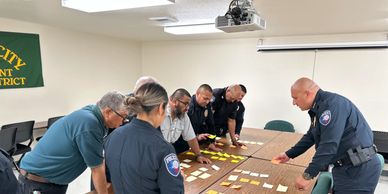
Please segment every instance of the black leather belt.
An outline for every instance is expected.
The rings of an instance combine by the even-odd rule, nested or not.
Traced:
[[[361,150],[363,154],[365,154],[367,161],[371,160],[373,156],[377,153],[377,150],[374,144],[373,146],[366,148],[364,148]],[[345,155],[347,156],[343,158],[339,160],[338,160],[332,164],[336,167],[340,167],[349,165],[353,165],[351,160],[350,159],[348,155]]]
[[[49,181],[44,178],[37,175],[36,175],[29,173],[23,169],[20,169],[20,174],[26,178],[33,181],[43,183],[50,183]]]

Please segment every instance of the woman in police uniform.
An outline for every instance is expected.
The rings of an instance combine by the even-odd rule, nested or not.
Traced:
[[[109,170],[114,192],[117,194],[124,193],[184,193],[183,178],[180,172],[180,165],[174,149],[172,145],[165,141],[161,132],[158,128],[165,117],[165,110],[168,99],[166,90],[160,85],[156,83],[148,83],[143,85],[137,90],[135,94],[127,99],[126,103],[130,108],[130,112],[137,115],[130,123],[115,130],[108,138],[105,144],[105,149],[106,165]]]

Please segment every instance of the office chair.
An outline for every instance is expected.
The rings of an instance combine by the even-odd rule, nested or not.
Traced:
[[[16,150],[16,145],[15,140],[17,128],[15,127],[9,127],[3,128],[2,126],[2,129],[0,131],[0,148],[7,152],[8,154],[8,155],[12,156]]]
[[[21,160],[25,153],[31,151],[31,147],[30,147],[33,141],[33,128],[35,121],[31,120],[32,121],[28,121],[10,124],[4,125],[3,124],[2,129],[6,128],[10,128],[12,127],[17,128],[15,137],[16,149],[13,155],[17,155],[22,154],[21,158],[20,156],[20,160]],[[22,142],[27,142],[25,141],[29,141],[26,145]]]
[[[295,132],[294,126],[289,122],[288,121],[280,120],[274,120],[267,122],[264,128],[265,129],[271,130],[275,130],[287,132]]]
[[[56,117],[52,117],[48,119],[47,126],[47,131],[49,129],[52,124],[64,116],[58,116]],[[39,137],[38,138],[37,136],[36,141],[38,141],[43,137],[41,136]]]

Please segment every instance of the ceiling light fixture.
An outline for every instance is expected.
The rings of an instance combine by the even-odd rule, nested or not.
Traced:
[[[82,11],[87,12],[99,12],[117,10],[127,9],[134,8],[147,7],[154,6],[171,4],[175,3],[175,0],[62,0],[62,6],[65,7]]]
[[[165,26],[164,28],[164,32],[176,35],[199,34],[210,33],[217,33],[224,32],[216,28],[214,23],[206,23],[204,24],[199,24],[183,25]]]

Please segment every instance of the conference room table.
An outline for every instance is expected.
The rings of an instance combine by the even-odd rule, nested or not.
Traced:
[[[225,194],[232,193],[255,193],[259,194],[274,193],[302,193],[311,193],[312,184],[309,189],[304,191],[297,190],[294,186],[295,179],[303,173],[304,167],[292,165],[293,164],[274,164],[267,160],[253,158],[249,158],[236,168],[238,172],[232,171],[228,173],[201,193],[206,193],[210,191],[210,190]],[[287,190],[284,192],[277,191],[279,185],[287,187]],[[231,175],[239,177],[234,181],[228,180]],[[242,187],[238,189],[232,189],[233,185],[238,185]],[[230,183],[230,185],[222,186],[221,183]],[[243,173],[244,171],[251,173],[249,174]],[[255,173],[257,173],[255,176],[251,176]],[[266,175],[261,177],[260,175]],[[243,170],[240,172],[238,171]]]
[[[293,146],[300,140],[303,135],[303,134],[298,133],[282,132],[282,133],[274,138],[264,146],[252,155],[253,158],[263,159],[268,160],[270,160],[276,155],[286,151]],[[287,163],[299,166],[307,167],[315,153],[315,149],[313,145],[312,147],[303,154],[294,159],[292,159]]]
[[[34,128],[34,130],[47,128],[47,123],[49,122],[45,121],[38,121],[40,122],[35,122],[34,125],[33,130]]]
[[[221,148],[224,152],[236,155],[251,156],[259,150],[263,148],[264,147],[275,138],[281,134],[283,132],[277,131],[260,129],[250,128],[243,128],[243,130],[241,131],[239,143],[240,141],[246,145],[246,149],[235,147],[231,147],[231,142],[229,137],[217,140],[217,147]]]
[[[295,159],[290,160],[287,164],[271,164],[272,158],[278,154],[285,151],[294,145],[304,134],[249,128],[243,128],[241,135],[241,141],[251,143],[245,143],[247,148],[246,150],[239,147],[234,148],[230,147],[230,138],[221,138],[216,142],[222,142],[223,146],[216,145],[224,150],[220,153],[226,153],[230,155],[241,156],[245,158],[237,163],[230,163],[231,159],[224,161],[215,160],[211,159],[213,164],[201,164],[195,161],[195,156],[183,153],[178,156],[181,162],[185,159],[190,159],[189,168],[182,168],[186,176],[185,187],[185,193],[190,194],[195,194],[211,190],[223,193],[275,193],[279,183],[280,184],[288,187],[287,193],[307,193],[311,192],[312,185],[309,191],[296,191],[294,187],[295,178],[303,173],[305,168],[310,161],[314,153],[314,148],[310,149],[304,154]],[[269,178],[263,178],[242,174],[241,177],[260,182],[260,184],[256,185],[239,181],[240,177],[234,183],[243,187],[239,191],[226,186],[220,186],[221,182],[227,181],[229,175],[235,175],[240,173],[232,172],[236,169],[260,173],[268,174]],[[186,181],[192,172],[199,171],[202,166],[210,170],[205,172],[211,175],[209,178],[204,179],[198,178],[190,182]],[[273,189],[268,189],[263,187],[264,182],[273,185]],[[210,167],[214,164],[221,168],[218,172]],[[205,157],[211,158],[213,156],[206,151]]]
[[[205,193],[210,190],[225,193],[281,193],[276,191],[279,184],[288,187],[286,193],[310,193],[313,185],[313,183],[308,191],[297,191],[294,187],[295,178],[303,173],[314,153],[313,149],[308,150],[305,154],[285,164],[275,164],[271,163],[271,159],[278,154],[285,151],[295,144],[303,135],[302,134],[276,131],[250,128],[243,128],[240,141],[245,142],[247,149],[239,147],[234,148],[230,147],[230,138],[222,138],[216,141],[223,144],[216,145],[224,150],[220,152],[215,152],[202,147],[202,154],[211,160],[213,164],[203,164],[196,162],[194,154],[190,151],[185,152],[178,155],[185,178],[184,185],[186,194],[192,194]],[[228,181],[229,175],[240,175],[236,181]],[[248,175],[240,172],[233,172],[236,170],[250,171]],[[230,186],[221,186],[221,182],[231,182]],[[230,187],[233,185],[241,185],[240,189],[234,189]],[[263,188],[264,183],[274,186],[271,188]],[[249,182],[240,182],[241,177],[245,181],[249,178]],[[260,174],[268,175],[268,177],[260,177]],[[196,180],[188,181],[191,178]],[[198,173],[194,176],[192,173]],[[254,184],[251,184],[252,180]]]

